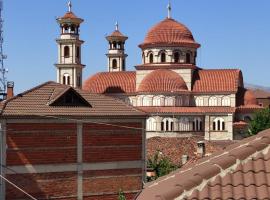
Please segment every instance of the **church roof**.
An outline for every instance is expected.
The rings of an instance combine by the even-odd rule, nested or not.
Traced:
[[[129,71],[126,71],[122,72],[101,72],[94,75],[86,80],[83,85],[83,90],[85,90],[94,93],[134,93],[136,90],[136,73],[135,71],[127,72]]]
[[[146,75],[140,84],[138,90],[136,91],[141,92],[177,92],[185,90],[188,90],[187,86],[185,82],[181,76],[175,72],[171,70],[165,69],[157,69]]]
[[[269,199],[270,193],[270,164],[270,153],[269,149],[270,145],[270,128],[254,136],[245,139],[227,147],[225,150],[215,153],[208,157],[203,158],[195,163],[179,169],[146,185],[136,200],[146,199],[151,200],[167,199],[165,200],[182,199],[204,200],[211,199],[233,199],[237,200],[244,199]]]
[[[190,30],[184,25],[171,18],[167,18],[165,19],[154,26],[149,30],[145,38],[143,43],[139,45],[142,48],[152,46],[150,47],[157,46],[185,46],[197,48],[201,46],[197,43],[196,43]]]
[[[237,92],[239,87],[243,87],[243,79],[241,70],[237,69],[205,69],[201,70],[198,70],[194,72],[193,79],[193,86],[192,91],[195,92],[203,92],[207,93],[216,92]]]

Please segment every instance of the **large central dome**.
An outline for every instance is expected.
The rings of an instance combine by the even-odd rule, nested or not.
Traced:
[[[145,38],[143,43],[139,45],[139,47],[144,48],[144,47],[163,46],[184,46],[197,48],[200,47],[200,44],[196,43],[190,30],[184,25],[171,18],[166,18],[166,19],[160,22],[151,28],[147,34]]]

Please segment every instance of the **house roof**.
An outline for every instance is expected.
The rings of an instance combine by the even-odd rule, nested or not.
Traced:
[[[238,91],[238,87],[244,87],[243,82],[242,72],[238,69],[204,69],[202,70],[198,70],[194,72],[193,79],[193,84],[192,91],[195,92],[207,92],[205,93],[214,92],[236,92]]]
[[[138,195],[137,199],[159,200],[164,199],[168,200],[175,199],[191,199],[195,200],[212,199],[232,199],[236,200],[245,199],[269,199],[270,193],[270,128],[254,136],[245,139],[227,147],[226,149],[204,158],[187,168],[177,170],[164,177],[162,177],[151,183]]]
[[[253,89],[253,93],[256,98],[266,98],[270,99],[270,92],[268,91],[263,90],[259,89]]]
[[[104,95],[96,94],[91,93],[77,89],[74,89],[69,86],[64,85],[53,82],[47,82],[27,91],[16,96],[10,99],[3,102],[2,116],[10,117],[31,116],[44,116],[48,115],[53,116],[73,116],[82,117],[95,116],[99,117],[108,116],[140,116],[147,115],[143,112],[138,110],[131,106],[127,105],[123,102],[119,100]],[[58,107],[59,101],[56,106],[54,102],[65,95],[72,90],[73,94],[72,95],[76,94],[76,98],[79,99],[80,105],[76,106],[67,104],[59,105]]]

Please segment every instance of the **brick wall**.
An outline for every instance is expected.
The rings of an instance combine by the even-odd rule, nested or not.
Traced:
[[[77,144],[78,140],[77,131],[77,124],[59,123],[6,123],[7,132],[6,136],[7,144],[7,157],[6,162],[8,167],[12,169],[17,169],[16,173],[9,171],[6,176],[13,182],[38,199],[47,199],[51,198],[66,199],[77,199],[78,191],[79,171],[71,171],[77,168],[78,151]],[[83,124],[82,129],[82,156],[83,164],[91,168],[91,163],[101,167],[107,163],[137,161],[142,161],[142,131],[124,128],[118,126],[125,126],[141,128],[143,123],[133,123],[115,123],[116,126],[109,126],[93,124]],[[126,194],[127,199],[132,199],[137,192],[142,188],[142,183],[143,171],[142,167],[129,169],[121,168],[114,169],[118,164],[112,164],[110,168],[106,165],[105,169],[95,170],[85,170],[82,174],[82,193],[83,199],[117,199],[119,190],[122,189]],[[6,184],[6,199],[26,199],[26,196],[10,185]],[[27,172],[29,163],[31,166],[31,170]],[[38,172],[41,168],[44,172]]]

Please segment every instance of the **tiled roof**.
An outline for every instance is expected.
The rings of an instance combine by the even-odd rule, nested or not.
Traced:
[[[171,18],[167,18],[157,24],[150,29],[145,38],[143,43],[139,46],[142,48],[150,46],[163,46],[161,45],[170,46],[176,46],[174,45],[181,46],[188,46],[198,48],[200,45],[196,43],[190,30],[184,25]]]
[[[212,155],[201,160],[187,168],[176,170],[176,171],[149,184],[141,193],[137,198],[139,200],[159,200],[164,199],[168,200],[177,199],[207,200],[211,199],[232,199],[236,200],[249,199],[269,199],[270,195],[270,128],[254,136],[245,139],[227,147],[225,150],[215,153]]]
[[[252,90],[254,95],[255,95],[256,98],[266,98],[270,99],[270,92],[268,91],[263,90],[259,89],[254,89]]]
[[[188,89],[185,82],[181,76],[175,72],[167,69],[157,69],[146,75],[140,84],[138,90],[138,92],[176,92],[185,90],[189,90]]]
[[[134,71],[130,72],[124,71],[126,72],[104,72],[98,73],[89,78],[84,82],[83,86],[83,90],[88,91],[94,93],[132,93],[136,91],[136,72]]]
[[[53,102],[66,92],[69,86],[64,85],[53,82],[47,82],[43,84],[23,93],[18,95],[13,98],[3,102],[4,107],[2,111],[2,115],[8,117],[35,116],[43,116],[47,115],[54,116],[71,116],[82,117],[95,116],[99,117],[112,116],[141,116],[146,114],[138,110],[131,106],[126,105],[125,103],[119,100],[104,95],[96,94],[91,93],[77,89],[74,90],[87,102],[92,106],[64,106],[66,105],[59,106],[55,106],[49,105]]]
[[[66,19],[74,19],[79,18],[72,12],[68,12],[61,18]]]
[[[179,63],[161,63],[163,64],[159,63],[147,63],[145,64],[137,65],[134,67],[138,70],[148,70],[165,69],[199,69],[198,67],[193,64]]]
[[[234,122],[233,125],[234,128],[240,128],[238,129],[245,128],[248,126],[248,123],[244,121],[237,121],[239,122]]]
[[[157,107],[154,106],[150,107],[136,107],[139,109],[145,112],[150,113],[176,113],[180,114],[183,113],[183,114],[187,113],[191,114],[191,113],[195,114],[212,113],[233,113],[235,112],[235,108],[233,107],[172,107],[174,106],[168,107],[170,106],[164,107]]]
[[[239,105],[236,109],[236,112],[241,113],[253,113],[253,112],[264,108],[258,105],[242,105],[240,107]]]
[[[241,71],[237,69],[206,69],[202,70],[198,70],[194,72],[193,79],[193,92],[237,92],[238,88],[239,87],[243,87],[243,80]]]

